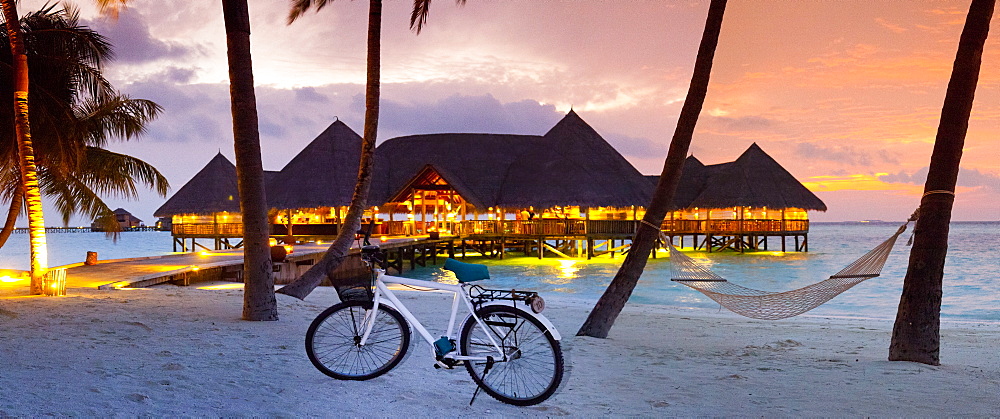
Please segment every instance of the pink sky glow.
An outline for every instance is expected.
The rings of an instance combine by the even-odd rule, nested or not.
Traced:
[[[705,164],[732,161],[754,141],[827,203],[827,213],[810,213],[813,221],[902,220],[917,206],[968,1],[733,1],[728,4],[707,98],[690,151]],[[659,174],[688,84],[708,5],[707,1],[561,1],[471,0],[462,8],[449,1],[434,1],[427,27],[419,36],[408,30],[409,1],[387,0],[384,5],[382,55],[382,111],[379,140],[402,135],[442,132],[542,134],[572,107],[644,174]],[[89,0],[78,4],[88,24],[111,39],[119,55],[105,70],[123,92],[160,103],[166,109],[144,138],[111,147],[153,163],[178,189],[219,151],[233,159],[222,10],[219,1],[179,1],[138,0],[114,22],[97,16]],[[250,1],[254,65],[265,170],[278,170],[337,117],[358,132],[362,131],[367,1],[338,1],[290,26],[285,24],[288,1]],[[994,18],[967,137],[954,213],[954,220],[1000,220],[1000,21]],[[166,200],[146,192],[140,202],[108,200],[152,224],[152,212]],[[23,0],[20,13],[37,9],[45,1]]]

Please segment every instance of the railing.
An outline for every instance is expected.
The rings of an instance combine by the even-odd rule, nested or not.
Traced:
[[[457,235],[487,234],[522,235],[634,235],[638,221],[632,220],[571,220],[472,220],[450,223],[441,227],[451,227],[452,232]],[[779,233],[803,233],[809,231],[809,220],[665,220],[660,227],[664,232],[678,234],[756,234]],[[217,224],[172,224],[172,235],[219,236],[239,237],[243,234],[242,223],[221,223]],[[292,231],[294,235],[335,236],[339,230],[339,224],[295,224]],[[416,235],[413,222],[401,221],[385,221],[377,225],[373,234],[402,235]],[[279,236],[287,234],[286,225],[271,225],[271,235]]]
[[[178,224],[176,223],[171,226],[172,235],[192,235],[215,236],[224,236],[239,237],[243,235],[243,228],[242,223],[229,223],[207,224]]]

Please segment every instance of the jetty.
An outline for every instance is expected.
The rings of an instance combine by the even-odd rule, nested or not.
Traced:
[[[66,288],[116,289],[139,288],[166,283],[189,285],[200,282],[213,281],[243,282],[243,249],[226,249],[228,250],[194,252],[122,259],[101,260],[91,266],[82,262],[50,268],[54,270],[66,270]],[[383,267],[394,274],[437,263],[439,255],[455,256],[453,242],[449,239],[425,239],[396,240],[380,243],[388,257]],[[292,251],[283,260],[274,262],[275,284],[285,284],[294,280],[322,258],[328,249],[328,245],[310,243],[294,246]],[[356,247],[351,249],[348,257],[323,285],[330,285],[330,280],[359,277],[368,273],[360,258],[360,250]]]

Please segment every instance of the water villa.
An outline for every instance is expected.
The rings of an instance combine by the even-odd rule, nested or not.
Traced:
[[[440,239],[447,238],[450,246],[463,252],[470,250],[501,258],[509,250],[542,256],[548,251],[565,257],[588,257],[625,251],[655,187],[656,176],[643,176],[575,112],[571,111],[544,135],[470,134],[438,134],[405,136],[387,140],[377,148],[375,170],[365,220],[376,220],[376,235]],[[807,251],[808,210],[827,210],[823,203],[754,143],[734,162],[706,166],[692,156],[686,161],[674,208],[662,225],[665,234],[707,251],[767,249],[769,237],[780,239],[784,251],[786,237],[794,238],[795,251]],[[286,243],[333,239],[353,193],[362,137],[338,120],[321,133],[280,171],[265,174],[273,238]],[[216,249],[239,246],[229,240],[242,236],[234,166],[220,154],[155,212],[157,217],[172,217],[175,248],[195,250],[195,239],[213,239]]]

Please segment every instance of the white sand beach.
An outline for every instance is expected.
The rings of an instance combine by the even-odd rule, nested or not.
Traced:
[[[687,311],[655,306],[629,305],[606,340],[573,336],[592,305],[548,294],[546,313],[561,331],[568,370],[562,386],[550,400],[533,407],[506,406],[483,393],[469,406],[475,386],[464,370],[434,370],[423,346],[414,346],[399,367],[382,377],[363,382],[336,381],[313,369],[302,348],[305,330],[317,313],[337,300],[331,289],[320,288],[304,301],[278,295],[280,322],[249,322],[240,320],[242,289],[204,290],[211,283],[188,287],[165,285],[144,289],[109,291],[72,289],[68,297],[17,297],[0,299],[1,416],[254,416],[258,417],[431,416],[890,416],[902,417],[1000,416],[1000,363],[996,348],[1000,325],[946,323],[942,332],[942,366],[886,361],[891,329],[890,322],[801,317],[775,322],[749,320],[724,312]],[[401,292],[405,302],[420,316],[444,325],[445,315],[422,315],[449,297],[433,293]]]

